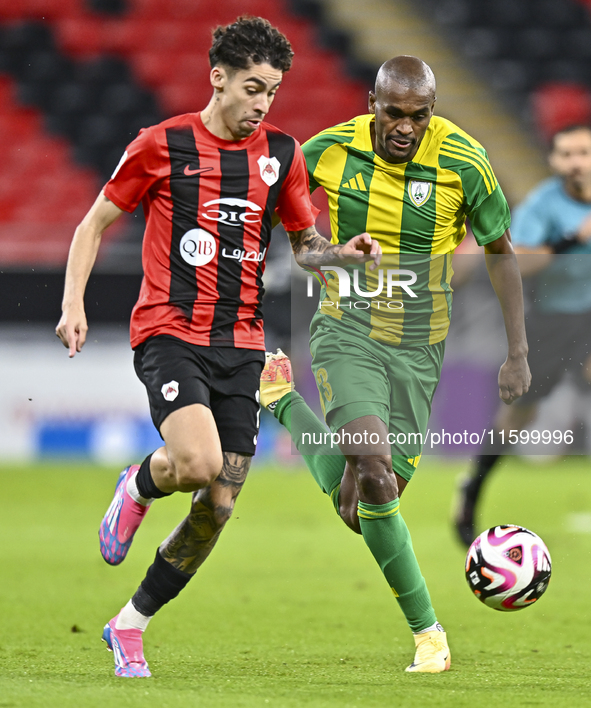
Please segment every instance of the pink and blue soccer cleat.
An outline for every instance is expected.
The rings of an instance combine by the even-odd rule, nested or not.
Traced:
[[[102,638],[106,643],[109,650],[113,652],[115,664],[115,675],[121,677],[150,677],[151,673],[143,654],[142,632],[138,629],[116,629],[115,625],[118,616],[116,616],[104,627]]]
[[[127,492],[127,483],[130,477],[139,469],[139,465],[132,465],[124,470],[119,476],[115,490],[115,495],[101,523],[99,531],[100,549],[102,555],[106,562],[112,565],[118,565],[124,560],[132,543],[133,537],[149,508],[135,501]]]

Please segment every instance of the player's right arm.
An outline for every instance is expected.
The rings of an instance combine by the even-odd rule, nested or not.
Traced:
[[[85,342],[88,328],[84,307],[84,293],[89,276],[95,261],[103,232],[124,212],[100,192],[97,199],[76,230],[70,248],[66,271],[64,293],[62,304],[62,315],[55,332],[69,352],[70,358],[80,351]]]
[[[301,230],[287,231],[296,261],[301,266],[310,266],[333,265],[338,262],[343,265],[363,263],[369,260],[373,261],[370,270],[374,270],[379,264],[381,260],[382,250],[377,240],[372,238],[370,234],[366,232],[355,236],[344,244],[332,244],[318,233],[314,226]]]
[[[317,232],[314,223],[318,211],[312,204],[310,198],[310,188],[308,170],[302,149],[297,142],[291,167],[282,187],[277,204],[277,213],[288,235],[296,261],[301,266],[316,266],[333,264],[338,262],[344,265],[372,261],[371,270],[375,269],[379,264],[382,252],[379,243],[367,233],[358,234],[344,244],[332,244]]]

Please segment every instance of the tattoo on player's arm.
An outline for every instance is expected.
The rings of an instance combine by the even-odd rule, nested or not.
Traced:
[[[196,572],[213,549],[225,524],[231,516],[235,501],[245,481],[250,465],[251,457],[240,455],[236,453],[224,453],[222,471],[212,485],[204,488],[194,494],[190,513],[163,543],[160,548],[161,555],[176,568],[184,572],[192,574]]]
[[[293,251],[297,262],[302,265],[304,264],[311,265],[322,264],[327,262],[327,256],[335,256],[341,248],[340,246],[331,245],[329,241],[317,233],[315,227],[310,227],[301,231],[292,232],[288,232]]]

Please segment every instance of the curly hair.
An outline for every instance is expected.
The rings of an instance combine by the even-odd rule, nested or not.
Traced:
[[[209,54],[210,67],[221,65],[233,71],[249,68],[251,62],[255,64],[268,63],[274,68],[285,73],[291,68],[293,53],[290,43],[284,35],[267,20],[262,18],[244,15],[237,18],[235,22],[226,26],[218,26],[213,32],[213,41]]]

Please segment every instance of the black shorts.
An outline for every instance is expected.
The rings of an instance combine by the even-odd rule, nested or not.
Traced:
[[[160,335],[148,339],[135,349],[134,365],[137,375],[147,389],[152,419],[159,432],[163,422],[170,413],[183,407],[199,403],[211,409],[218,431],[223,451],[254,455],[258,433],[260,412],[259,395],[260,377],[265,361],[265,352],[256,350],[200,346],[187,343],[170,335]]]
[[[528,360],[532,376],[532,382],[528,392],[512,405],[530,405],[549,395],[566,374],[570,375],[580,389],[585,392],[591,390],[591,386],[584,376],[585,364],[591,353],[591,313],[575,313],[571,314],[557,313],[548,314],[532,311],[526,316],[526,330],[529,349]]]

